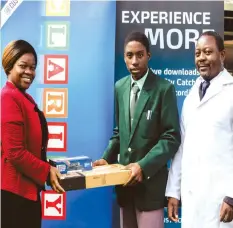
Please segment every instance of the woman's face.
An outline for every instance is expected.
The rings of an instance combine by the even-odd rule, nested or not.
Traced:
[[[23,55],[17,60],[12,69],[8,75],[8,80],[12,83],[18,88],[24,91],[28,89],[33,81],[35,77],[36,64],[35,60],[34,55],[30,53],[27,53]]]

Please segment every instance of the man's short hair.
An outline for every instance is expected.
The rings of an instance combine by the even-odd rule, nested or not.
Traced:
[[[125,47],[129,42],[134,41],[140,42],[143,46],[145,46],[147,52],[150,52],[150,46],[149,41],[147,37],[144,33],[136,31],[131,32],[130,35],[129,33],[125,39],[124,45],[124,49]]]
[[[215,39],[216,43],[217,46],[219,51],[223,51],[224,49],[224,43],[223,39],[217,32],[213,31],[207,31],[203,33],[202,33],[198,39],[198,40],[203,36],[211,36]]]

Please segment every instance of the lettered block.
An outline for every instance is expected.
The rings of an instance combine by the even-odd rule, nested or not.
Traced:
[[[47,190],[49,191],[42,191],[41,199],[42,203],[42,219],[48,219],[65,220],[66,218],[66,193],[59,194],[52,190]]]
[[[48,122],[48,126],[49,136],[47,151],[67,152],[67,124],[64,122]]]
[[[68,103],[68,89],[66,88],[57,89],[53,88],[45,88],[43,92],[43,110],[46,118],[65,118],[67,117]]]
[[[46,48],[48,49],[59,50],[67,50],[69,45],[69,22],[59,21],[49,21],[45,23],[46,31]]]
[[[70,0],[46,0],[46,16],[70,16]]]
[[[44,83],[47,84],[67,84],[68,82],[68,55],[45,55],[44,58]]]

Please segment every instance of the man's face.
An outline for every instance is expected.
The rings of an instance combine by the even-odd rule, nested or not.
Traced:
[[[148,53],[145,46],[139,42],[135,41],[130,41],[125,47],[124,54],[124,58],[127,68],[135,80],[139,80],[142,76],[143,77],[147,70],[148,66],[148,61],[150,57],[150,53]]]
[[[206,35],[203,35],[198,41],[196,46],[195,55],[195,61],[196,67],[200,74],[204,79],[211,79],[218,75],[219,73],[223,68],[223,63],[225,56],[225,51],[219,51],[214,37]]]
[[[28,53],[23,55],[16,61],[16,62],[13,67],[8,76],[8,80],[13,83],[16,87],[23,91],[29,88],[35,77],[35,71],[36,67],[34,55],[30,53]]]

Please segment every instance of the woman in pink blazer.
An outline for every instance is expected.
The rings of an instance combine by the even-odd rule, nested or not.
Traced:
[[[1,91],[1,184],[2,228],[13,228],[17,227],[30,228],[41,228],[41,209],[40,192],[44,187],[47,178],[50,178],[51,185],[54,190],[59,193],[65,192],[58,182],[60,175],[59,171],[54,167],[50,166],[46,160],[46,153],[48,138],[48,129],[46,120],[43,114],[38,108],[34,100],[26,91],[29,88],[35,77],[35,71],[37,63],[37,55],[33,47],[27,42],[23,40],[13,41],[7,45],[3,52],[2,61],[2,65],[7,76],[7,82]]]

